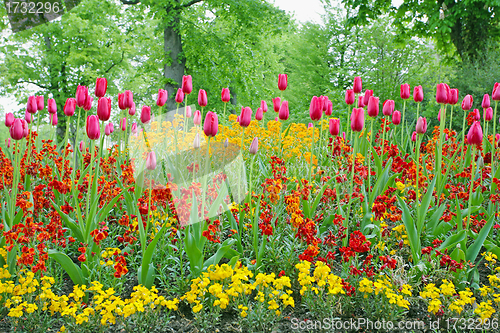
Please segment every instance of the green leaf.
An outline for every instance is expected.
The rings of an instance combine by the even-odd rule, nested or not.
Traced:
[[[402,197],[397,196],[398,201],[402,209],[402,219],[405,226],[410,244],[412,254],[413,262],[418,263],[419,261],[421,250],[420,234],[418,232],[408,208],[408,207],[405,201],[400,198]]]
[[[49,248],[48,252],[48,256],[58,262],[67,273],[75,285],[82,285],[87,284],[82,275],[81,269],[65,254],[55,250]]]
[[[426,215],[427,211],[429,210],[429,206],[432,199],[432,195],[435,185],[437,177],[434,177],[432,181],[432,182],[428,188],[426,193],[423,198],[421,204],[419,208],[419,215],[417,224],[417,228],[418,234],[421,234],[423,228]]]
[[[466,252],[466,261],[469,261],[474,262],[481,249],[486,238],[490,232],[494,223],[494,215],[492,215],[488,220],[487,222],[481,229],[475,240],[471,246],[469,246]]]
[[[226,254],[229,250],[231,246],[235,243],[236,239],[226,239],[220,246],[217,250],[216,253],[206,260],[203,266],[204,269],[208,268],[211,265],[217,265],[220,261]]]
[[[443,203],[438,207],[427,222],[426,226],[426,230],[433,234],[436,230],[437,226],[442,223],[448,223],[443,221],[444,222],[439,223],[439,219],[443,216],[444,211],[447,207],[446,203]]]
[[[445,239],[438,249],[438,250],[442,251],[446,249],[450,250],[460,242],[464,240],[466,235],[466,230],[461,230],[455,234]]]

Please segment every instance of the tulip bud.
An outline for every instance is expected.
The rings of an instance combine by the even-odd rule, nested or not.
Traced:
[[[186,106],[185,112],[186,116],[186,118],[191,118],[192,114],[192,111],[190,106]]]
[[[182,90],[184,94],[188,95],[192,92],[193,88],[192,83],[192,76],[190,75],[185,75],[183,76],[182,85]]]
[[[279,110],[279,111],[278,115],[279,119],[284,121],[288,119],[289,117],[289,110],[288,101],[283,101],[283,102]]]
[[[126,108],[124,102],[124,93],[120,93],[122,94],[118,94],[118,105],[120,110],[125,110]]]
[[[5,122],[5,126],[9,128],[11,127],[13,123],[15,118],[13,113],[7,113],[6,116]]]
[[[83,152],[85,149],[85,143],[83,140],[81,142],[80,140],[79,147],[80,152]]]
[[[193,143],[193,148],[195,149],[200,148],[200,138],[199,133],[196,133]]]
[[[30,124],[31,122],[31,113],[30,113],[26,111],[25,112],[25,118],[24,118],[27,123]]]
[[[111,125],[111,123],[108,123],[105,127],[105,135],[108,136],[111,134],[111,129],[109,125]]]
[[[427,128],[427,123],[426,118],[422,117],[419,117],[416,124],[416,133],[419,134],[423,134],[426,132]]]
[[[313,96],[310,103],[310,107],[309,112],[311,120],[316,121],[321,119],[322,115],[322,103],[321,98],[317,97],[318,96]]]
[[[81,108],[83,108],[85,104],[88,94],[88,89],[86,86],[82,86],[78,85],[75,98],[76,100],[76,105]]]
[[[410,88],[409,84],[405,83],[406,84],[401,84],[400,89],[400,97],[405,100],[410,98]]]
[[[325,112],[327,109],[327,105],[329,100],[328,96],[320,96],[321,104],[322,108],[322,112]]]
[[[385,100],[383,104],[383,115],[386,116],[391,116],[394,110],[395,104],[394,100]]]
[[[354,104],[355,100],[355,95],[354,90],[350,89],[347,89],[345,95],[345,100],[346,104],[350,105]]]
[[[143,124],[148,123],[151,119],[151,107],[144,105],[141,110],[141,114],[140,119]]]
[[[107,87],[107,79],[105,78],[97,78],[96,81],[95,96],[98,98],[104,97],[106,93]]]
[[[7,138],[5,141],[7,148],[10,148],[11,144],[11,138]]]
[[[465,111],[471,110],[473,102],[473,97],[470,95],[466,95],[463,100],[462,103],[462,109]]]
[[[242,107],[240,116],[239,117],[239,123],[241,127],[248,127],[251,121],[252,111],[250,107],[246,107],[244,108]]]
[[[490,121],[492,120],[493,116],[493,109],[490,107],[489,107],[485,109],[483,113],[484,120],[489,122]]]
[[[279,112],[281,103],[281,98],[279,97],[272,99],[274,111],[277,112]]]
[[[168,98],[168,93],[167,91],[163,89],[159,89],[158,93],[157,102],[156,101],[157,106],[162,107],[166,102]]]
[[[129,108],[128,114],[129,113],[130,116],[134,116],[136,112],[136,106],[134,102],[132,102],[132,106],[133,107]]]
[[[111,123],[108,123],[109,129],[110,129],[110,133],[113,133],[114,131],[114,127],[113,123],[109,122]]]
[[[21,119],[23,128],[23,136],[24,138],[28,136],[29,131],[28,124],[25,119]]]
[[[475,121],[472,125],[467,135],[467,144],[472,145],[480,146],[482,142],[483,138],[483,134],[481,126],[479,121]]]
[[[131,133],[136,135],[137,133],[137,124],[138,123],[134,122],[131,127]]]
[[[226,138],[224,142],[224,148],[227,148],[228,146],[228,138]]]
[[[86,111],[90,111],[92,107],[93,99],[93,97],[89,96],[87,96],[87,98],[83,107],[84,110]]]
[[[57,113],[57,106],[55,100],[56,99],[49,99],[47,104],[48,108],[48,113],[52,114]]]
[[[500,134],[497,133],[495,136],[495,139],[498,147],[500,140]]]
[[[201,123],[201,112],[198,110],[196,110],[193,117],[193,121],[194,125],[199,126]]]
[[[97,115],[100,121],[107,121],[110,119],[111,111],[111,98],[107,98],[103,97],[99,98],[97,108]]]
[[[37,112],[38,108],[37,99],[36,101],[36,96],[29,96],[28,99],[26,111],[31,114],[33,114]]]
[[[443,83],[439,83],[436,88],[436,99],[437,103],[442,104],[446,104],[448,101],[448,91],[446,85]]]
[[[474,113],[473,118],[475,121],[479,121],[481,119],[480,112],[478,109],[474,109],[473,111]]]
[[[203,130],[206,136],[210,137],[214,137],[217,134],[218,130],[218,118],[216,113],[210,111],[206,114],[203,129]]]
[[[492,100],[496,101],[500,101],[500,83],[496,82],[494,85],[494,86],[492,94]]]
[[[364,106],[367,106],[369,101],[369,99],[372,95],[373,97],[373,90],[366,90],[363,98],[363,102]]]
[[[154,170],[156,167],[156,156],[154,151],[148,153],[146,161],[146,168],[149,170]]]
[[[184,98],[184,94],[181,88],[178,88],[175,98],[176,103],[180,104],[181,103],[182,103]]]
[[[25,127],[27,130],[27,124],[26,126],[22,119],[16,118],[13,121],[12,125],[10,126],[9,131],[11,138],[15,140],[20,140],[24,137]]]
[[[413,95],[414,101],[418,103],[423,101],[423,90],[421,85],[414,87],[414,93]]]
[[[360,132],[363,130],[364,126],[364,110],[361,108],[353,108],[351,115],[351,127],[352,131],[356,132]]]
[[[279,121],[279,118],[277,117],[276,116],[274,120],[277,122]]]
[[[308,128],[313,128],[313,123],[309,123],[308,126]]]
[[[250,154],[255,155],[257,153],[258,149],[258,137],[254,137],[250,146],[249,151]]]
[[[58,122],[57,113],[52,113],[54,114],[50,114],[50,121],[52,126],[57,126]]]
[[[342,132],[342,137],[345,143],[346,139],[346,133],[344,132]]]
[[[412,134],[411,139],[412,142],[416,142],[417,134],[415,130]]]
[[[263,109],[260,107],[259,107],[256,112],[255,119],[259,121],[263,119]]]
[[[120,127],[122,131],[125,131],[127,126],[127,118],[125,117],[121,119],[120,123]]]
[[[361,98],[358,98],[358,108],[362,108],[366,105],[364,103],[364,99],[363,97],[359,97]]]
[[[264,113],[266,113],[268,111],[268,107],[266,101],[262,100],[261,101],[261,107]]]
[[[133,94],[130,90],[126,90],[124,93],[123,101],[123,105],[125,108],[126,109],[130,109],[133,105]]]
[[[374,117],[378,116],[379,112],[379,97],[376,97],[370,96],[367,107],[367,112],[369,116],[373,118]]]
[[[88,136],[90,140],[95,140],[99,139],[100,135],[99,118],[95,115],[91,115],[87,117],[86,130]]]
[[[477,165],[479,169],[482,169],[484,166],[484,160],[482,156],[480,154],[477,160]]]
[[[278,87],[280,91],[282,91],[286,90],[287,86],[287,74],[279,74],[278,81]]]
[[[37,108],[37,110],[43,110],[44,108],[44,96],[36,96]]]
[[[441,121],[440,116],[441,110],[439,110],[437,120],[438,118],[439,123]]]
[[[327,116],[331,116],[332,114],[333,109],[333,105],[332,101],[328,100],[327,103],[325,114]]]
[[[456,105],[458,103],[459,93],[458,89],[454,88],[455,89],[450,89],[450,93],[448,103],[451,105]]]
[[[362,81],[361,77],[358,76],[354,78],[353,90],[356,95],[362,91]]]
[[[198,103],[200,107],[206,107],[208,102],[207,101],[207,94],[205,90],[201,89],[199,90],[198,99]]]
[[[230,101],[230,92],[228,88],[223,88],[221,94],[221,98],[222,102],[226,103]]]
[[[392,121],[394,125],[399,125],[401,122],[401,113],[397,110],[393,112],[392,117]]]
[[[485,94],[483,97],[482,104],[482,108],[486,109],[486,108],[490,107],[490,98],[488,94]]]
[[[330,119],[329,120],[329,131],[332,136],[336,136],[339,134],[340,124],[340,120],[336,118],[332,118]]]

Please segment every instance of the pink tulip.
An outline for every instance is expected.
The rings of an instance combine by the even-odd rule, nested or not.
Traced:
[[[13,113],[7,113],[5,119],[5,126],[9,128],[11,127],[13,123],[15,118]]]
[[[452,89],[450,89],[450,93],[449,97],[448,102],[450,105],[456,105],[458,103],[459,93],[458,89],[454,88]]]
[[[83,107],[84,110],[86,111],[90,111],[92,107],[93,99],[93,97],[89,96],[87,96],[87,98]]]
[[[126,90],[124,93],[123,102],[123,106],[127,109],[131,108],[133,105],[133,94],[130,90]]]
[[[57,113],[57,105],[55,101],[55,99],[49,99],[47,104],[48,108],[48,113],[55,114],[53,113]]]
[[[346,133],[344,132],[342,132],[342,137],[345,142],[346,140]]]
[[[24,137],[26,136],[24,134],[26,126],[22,119],[16,118],[15,118],[9,130],[11,138],[15,140],[20,140]]]
[[[352,131],[356,132],[360,132],[363,130],[364,126],[364,110],[361,108],[353,108],[351,116],[351,127]]]
[[[51,122],[52,126],[57,126],[58,122],[57,113],[52,113],[54,114],[50,114]]]
[[[30,124],[31,122],[31,113],[27,112],[27,109],[25,112],[25,118],[24,118],[27,123]]]
[[[436,99],[437,103],[442,104],[446,104],[448,101],[448,91],[445,83],[439,83],[436,88]]]
[[[196,148],[200,148],[200,138],[199,133],[196,133],[193,143],[193,148],[198,149]],[[227,138],[226,139],[227,141]]]
[[[37,111],[38,109],[39,111],[44,109],[44,96],[36,96],[37,107]]]
[[[203,130],[206,136],[210,137],[214,137],[217,134],[218,130],[218,118],[216,113],[210,111],[206,113],[203,129]]]
[[[5,141],[7,148],[10,148],[11,144],[11,138],[7,138]]]
[[[182,90],[184,94],[188,95],[192,92],[193,88],[192,81],[192,76],[190,75],[184,75],[182,81]]]
[[[141,110],[141,114],[140,119],[143,124],[144,124],[148,123],[151,119],[151,107],[144,105]]]
[[[108,123],[108,124],[110,131],[110,133],[113,133],[114,131],[114,126],[112,122]]]
[[[83,152],[85,149],[85,143],[83,140],[81,142],[80,140],[79,147],[80,152]]]
[[[317,97],[318,96],[313,96],[310,103],[310,107],[309,112],[311,120],[316,121],[321,119],[322,115],[322,103],[321,98]]]
[[[479,121],[475,121],[472,125],[467,135],[467,144],[472,145],[480,146],[482,142],[483,138],[483,134],[481,126]]]
[[[358,97],[358,108],[363,108],[365,106],[364,101],[364,99],[361,95],[359,99]]]
[[[355,100],[355,95],[354,90],[350,89],[347,89],[345,95],[345,100],[346,104],[350,105],[354,104]]]
[[[496,82],[494,85],[494,86],[492,94],[492,100],[496,101],[500,101],[500,83]]]
[[[198,110],[196,110],[193,117],[193,121],[194,125],[199,126],[201,123],[201,112]]]
[[[252,113],[252,111],[250,107],[242,107],[241,112],[239,119],[239,123],[241,127],[248,127],[251,121]]]
[[[340,120],[336,118],[332,118],[330,119],[329,120],[329,131],[332,136],[336,136],[339,134],[340,124]]]
[[[326,116],[331,116],[333,111],[333,105],[332,101],[328,100],[327,103],[327,105],[325,113]]]
[[[481,118],[480,111],[478,109],[474,109],[473,112],[474,112],[474,116],[473,116],[475,121],[479,121]]]
[[[230,92],[228,88],[223,88],[221,94],[221,100],[225,103],[229,102],[230,100]]]
[[[287,74],[279,74],[278,81],[278,87],[280,91],[282,91],[286,90],[287,86]]]
[[[473,97],[470,95],[466,95],[463,100],[462,103],[462,109],[465,111],[467,111],[471,109],[473,104]]]
[[[148,153],[146,161],[146,168],[149,170],[155,170],[157,162],[156,161],[156,156],[154,151]]]
[[[86,130],[88,136],[90,140],[95,140],[99,139],[100,135],[99,120],[98,116],[94,115],[91,115],[87,117]]]
[[[156,106],[163,107],[166,102],[168,98],[168,93],[167,91],[163,89],[159,89],[156,104],[158,105]]]
[[[134,101],[132,104],[132,106],[133,107],[129,108],[128,114],[129,113],[130,116],[134,116],[136,112],[136,106]]]
[[[279,118],[277,117],[276,116],[274,120],[277,122],[279,121]]]
[[[280,108],[281,98],[279,97],[272,99],[274,111],[277,112],[279,112]]]
[[[482,108],[485,109],[489,107],[490,107],[490,98],[488,94],[485,94],[483,97],[482,104]]]
[[[393,112],[395,107],[395,103],[394,100],[385,100],[383,104],[383,115],[386,116],[391,116]]]
[[[409,84],[405,83],[406,84],[401,84],[400,89],[400,97],[405,100],[410,98],[410,88]]]
[[[413,95],[414,101],[418,103],[423,101],[423,90],[421,85],[419,85],[414,87],[414,91]]]
[[[367,106],[369,101],[369,99],[372,95],[373,97],[373,90],[366,90],[363,98],[363,102],[364,106]]]
[[[175,98],[176,104],[177,102],[179,104],[183,102],[184,98],[184,94],[181,88],[178,88]]]
[[[422,117],[419,117],[416,124],[416,133],[419,134],[423,134],[426,132],[427,128],[427,123],[426,118]]]
[[[98,98],[104,97],[106,93],[107,87],[107,79],[105,78],[98,78],[96,79],[95,96]]]
[[[199,90],[198,99],[198,103],[200,107],[206,107],[208,102],[207,101],[207,94],[205,90],[201,89]]]
[[[369,116],[373,118],[379,115],[379,97],[376,97],[370,96],[367,107],[367,111],[368,115]]]
[[[192,111],[190,106],[186,106],[185,112],[186,114],[186,118],[191,118],[192,114]]]
[[[493,109],[490,107],[489,107],[485,109],[483,113],[484,120],[488,122],[492,120],[493,116]]]
[[[280,108],[279,113],[278,115],[279,119],[284,121],[288,119],[289,117],[289,110],[288,101],[283,101],[283,102]]]
[[[76,100],[76,105],[81,108],[83,108],[85,104],[88,94],[88,89],[86,86],[82,86],[78,85],[75,98]]]
[[[320,96],[321,103],[322,107],[322,112],[325,112],[326,111],[329,99],[328,96]]]
[[[261,101],[261,107],[264,113],[266,113],[268,111],[268,107],[266,101],[262,100]]]
[[[105,127],[105,135],[108,136],[111,134],[111,129],[109,125],[111,125],[111,123],[108,123]]]
[[[23,128],[23,137],[27,137],[29,132],[29,128],[28,124],[25,119],[21,119]]]
[[[99,98],[97,108],[97,115],[100,121],[107,121],[110,119],[111,113],[111,98],[107,98],[103,97]]]
[[[125,117],[121,119],[120,123],[120,127],[122,131],[125,131],[127,126],[127,118]]]
[[[118,105],[120,110],[125,110],[126,108],[126,107],[124,103],[124,93],[120,93],[122,94],[118,94]]]
[[[259,107],[256,112],[255,119],[259,121],[263,119],[263,109],[260,107]]]
[[[313,123],[309,123],[308,126],[308,128],[313,128]]]
[[[131,133],[133,134],[137,134],[137,124],[138,123],[134,122],[131,127]]]
[[[249,149],[249,153],[253,155],[255,155],[258,151],[258,137],[255,137],[252,141],[252,142]]]
[[[394,125],[399,125],[401,122],[401,113],[397,110],[393,112],[392,117],[392,121]]]
[[[26,111],[31,114],[35,114],[36,113],[38,109],[38,105],[36,100],[36,96],[29,96],[28,99]]]
[[[416,142],[417,134],[417,133],[415,130],[412,134],[411,139],[411,141]]]
[[[357,94],[361,92],[362,90],[362,81],[361,77],[358,76],[354,78],[353,89],[354,93]]]

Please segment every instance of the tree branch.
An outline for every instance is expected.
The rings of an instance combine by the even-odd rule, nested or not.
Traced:
[[[184,7],[189,7],[199,2],[204,1],[202,0],[192,0],[187,3],[182,5]]]
[[[16,84],[24,83],[31,84],[35,85],[43,89],[48,89],[48,87],[44,85],[39,84],[35,82],[22,80],[18,80],[18,82]]]
[[[124,52],[126,51],[122,51],[122,56],[120,61],[116,63],[114,63],[104,72],[107,73],[115,66],[121,63],[122,61],[123,63],[124,57]]]

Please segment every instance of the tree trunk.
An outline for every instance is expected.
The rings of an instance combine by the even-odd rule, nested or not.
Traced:
[[[182,53],[182,44],[180,32],[180,20],[181,10],[178,9],[168,13],[171,15],[171,20],[164,30],[164,49],[166,57],[172,58],[164,65],[164,77],[168,80],[165,86],[169,97],[167,103],[168,110],[172,110],[176,108],[175,97],[178,88],[181,87],[182,81],[182,77],[185,71],[185,58]],[[166,10],[171,11],[171,7]]]

